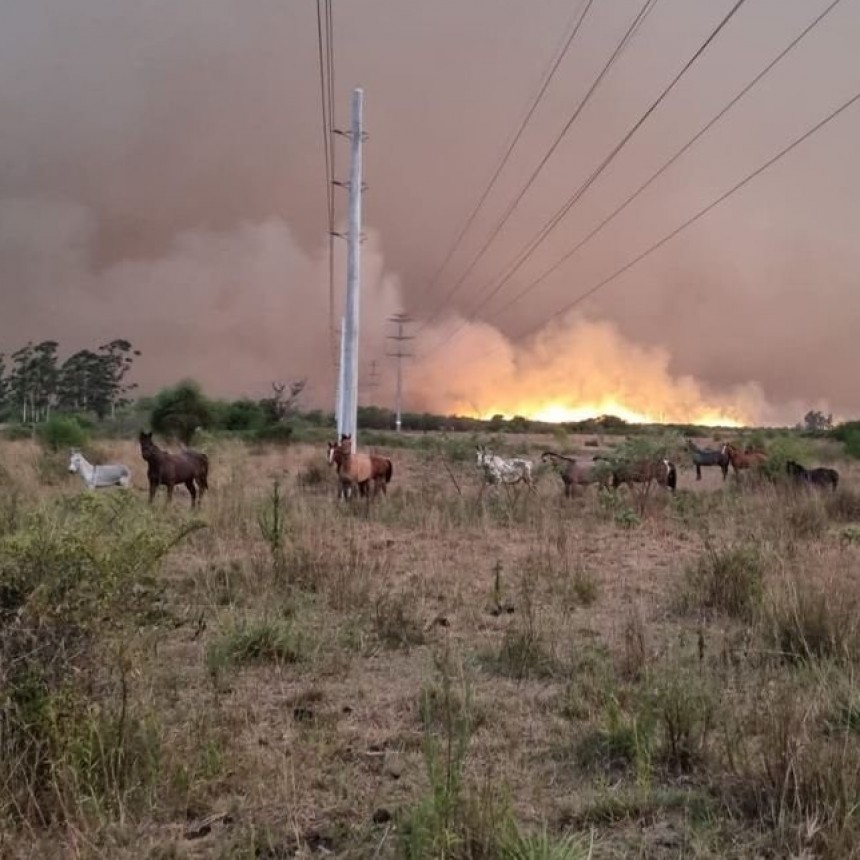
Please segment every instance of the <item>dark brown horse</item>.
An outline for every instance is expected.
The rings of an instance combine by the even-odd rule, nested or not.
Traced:
[[[204,492],[208,490],[208,475],[209,461],[205,454],[187,449],[177,455],[159,448],[153,441],[152,434],[141,431],[139,437],[142,458],[148,463],[149,499],[151,504],[160,485],[166,486],[168,502],[172,500],[174,487],[178,484],[184,484],[191,495],[191,504],[194,508],[199,495],[201,501]]]
[[[831,488],[835,493],[839,482],[839,473],[834,469],[822,467],[807,469],[795,461],[789,460],[785,463],[787,474],[800,484],[805,484],[812,487]]]
[[[642,484],[647,485],[654,481],[658,484],[674,492],[677,486],[677,470],[675,464],[667,459],[647,459],[631,462],[622,461],[612,464],[612,488],[616,489],[623,484],[627,484],[631,489],[633,484]]]
[[[387,485],[393,477],[393,462],[388,458],[374,454],[370,454],[371,470],[371,479],[374,485],[374,496],[380,492],[387,495]],[[343,440],[341,444],[329,443],[329,449],[328,458],[329,464],[336,464],[338,476],[340,475],[344,461],[344,454],[341,447]],[[368,484],[359,484],[359,491],[362,496],[366,495],[368,491]],[[340,489],[343,490],[343,483]]]

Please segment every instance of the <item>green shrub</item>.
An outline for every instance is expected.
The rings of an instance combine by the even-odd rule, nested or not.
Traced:
[[[264,663],[269,662],[283,664],[296,663],[305,658],[307,651],[307,642],[292,619],[262,619],[235,625],[209,646],[207,654],[207,662],[210,673],[216,678],[226,667],[238,664]]]
[[[109,497],[87,494],[17,515],[8,533],[0,537],[0,666],[4,677],[0,690],[0,820],[31,826],[90,815],[119,814],[151,796],[161,756],[158,728],[132,703],[129,691],[133,669],[128,653],[134,638],[127,631],[155,624],[163,617],[162,591],[152,576],[161,558],[198,524],[174,526],[155,521],[151,511],[130,495]],[[105,649],[103,641],[122,628],[113,647]],[[119,684],[109,683],[118,671]]]
[[[293,441],[294,429],[290,424],[279,423],[262,427],[254,433],[254,438],[258,441],[286,445]]]
[[[87,432],[73,416],[55,416],[37,426],[36,435],[40,442],[47,448],[55,452],[64,449],[82,447],[87,441]]]
[[[212,406],[195,381],[185,380],[172,387],[161,390],[155,397],[151,417],[152,430],[169,438],[175,438],[188,445],[198,429],[207,429],[212,424]]]

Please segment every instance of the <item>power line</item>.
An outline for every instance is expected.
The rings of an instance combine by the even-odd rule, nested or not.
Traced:
[[[472,258],[464,271],[451,287],[435,310],[418,329],[419,333],[432,321],[460,288],[477,263],[498,235],[576,120],[579,116],[606,75],[629,44],[640,25],[658,0],[645,0],[637,15],[612,53],[606,63],[565,124],[542,159],[521,188],[478,251]],[[591,7],[590,2],[585,12]]]
[[[334,277],[335,202],[334,185],[336,173],[336,150],[334,142],[335,118],[334,106],[335,96],[334,30],[331,0],[325,0],[327,74],[328,90],[328,119],[331,174],[329,182],[330,193],[329,198],[328,227],[328,258],[330,325],[332,332],[332,358],[336,365],[337,343],[333,333],[335,322],[334,299],[335,292]]]
[[[455,237],[442,262],[435,272],[426,288],[428,292],[432,290],[482,207],[511,156],[534,113],[539,105],[555,74],[578,32],[594,0],[586,0],[584,7],[576,12],[573,19],[572,28],[556,53],[542,79],[541,84],[512,139],[490,178],[484,190]]]
[[[552,319],[564,315],[625,273],[651,254],[667,243],[795,149],[860,100],[860,92],[858,92],[805,132],[725,192],[685,221],[675,229],[624,265],[559,309],[555,311],[520,336],[525,337],[532,334]],[[500,348],[495,348],[468,361],[468,364],[499,352]]]
[[[453,339],[500,290],[531,256],[591,186],[651,115],[747,0],[736,0],[733,6],[661,93],[600,164],[577,190],[532,239],[486,298],[481,299],[478,304],[453,331],[433,347],[434,352]],[[491,281],[484,286],[490,286]]]
[[[330,0],[316,0],[318,55],[319,67],[323,145],[326,179],[326,209],[328,244],[328,280],[329,332],[331,359],[333,366],[337,366],[338,345],[337,344],[334,301],[335,292],[334,283],[334,241],[335,197],[334,192],[336,163],[335,158],[334,133],[335,129],[334,104],[334,55],[333,18]]]
[[[834,0],[815,18],[772,60],[746,85],[709,121],[686,143],[678,150],[654,173],[566,254],[489,317],[493,320],[518,302],[547,278],[613,220],[683,155],[739,101],[752,89],[820,23],[842,0]]]

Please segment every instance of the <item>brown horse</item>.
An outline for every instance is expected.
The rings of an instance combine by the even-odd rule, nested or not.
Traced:
[[[153,443],[152,434],[140,431],[139,440],[142,458],[148,463],[149,499],[151,504],[160,485],[166,486],[168,502],[172,500],[174,487],[178,484],[184,484],[191,495],[191,507],[195,506],[199,493],[200,501],[208,487],[208,475],[209,461],[205,454],[190,450],[175,454],[161,449]]]
[[[393,462],[388,458],[374,454],[369,454],[372,468],[371,479],[374,484],[374,496],[381,492],[387,495],[387,485],[393,477]],[[328,459],[329,463],[336,465],[338,474],[341,472],[344,456],[340,446],[330,442]],[[367,485],[359,485],[360,495],[367,495]],[[343,490],[343,484],[340,489]]]
[[[607,488],[612,474],[606,467],[599,463],[583,464],[575,458],[566,456],[552,451],[545,451],[541,456],[541,461],[546,464],[553,460],[557,461],[559,466],[559,472],[563,485],[564,496],[569,499],[574,495],[577,487],[586,487],[591,484],[597,483],[603,488]]]
[[[675,464],[666,459],[632,461],[612,464],[612,488],[616,489],[623,484],[627,484],[631,489],[633,484],[649,484],[653,481],[662,486],[674,492],[677,486],[677,470]]]
[[[768,459],[768,455],[765,451],[749,449],[741,451],[731,443],[725,443],[722,447],[721,452],[727,456],[736,476],[741,471],[759,467],[765,464]]]
[[[343,434],[338,444],[330,442],[328,446],[328,459],[330,464],[335,462],[335,458],[339,459],[338,476],[340,483],[339,497],[352,499],[356,487],[362,497],[369,497],[369,485],[373,477],[373,468],[370,454],[363,452],[352,453],[351,438],[350,434]]]

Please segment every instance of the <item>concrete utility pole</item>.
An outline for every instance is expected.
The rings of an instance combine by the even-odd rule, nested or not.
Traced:
[[[351,434],[352,452],[356,450],[357,434],[358,378],[358,354],[360,311],[360,262],[363,122],[363,89],[357,88],[353,91],[351,106],[351,129],[349,134],[351,147],[351,164],[349,186],[347,278],[346,306],[344,319],[342,389],[339,428],[339,434]]]
[[[401,432],[402,424],[402,358],[412,357],[412,353],[404,352],[402,344],[406,341],[414,340],[414,336],[404,335],[404,326],[413,321],[404,313],[397,313],[388,320],[397,326],[397,335],[387,335],[387,339],[394,340],[397,344],[396,351],[387,354],[397,359],[396,386],[395,413],[395,426],[397,432]]]
[[[342,318],[340,328],[337,333],[339,342],[339,360],[337,365],[336,388],[336,398],[335,415],[337,427],[338,440],[343,432],[343,407],[344,375],[345,363],[344,359],[345,347],[345,323]]]

